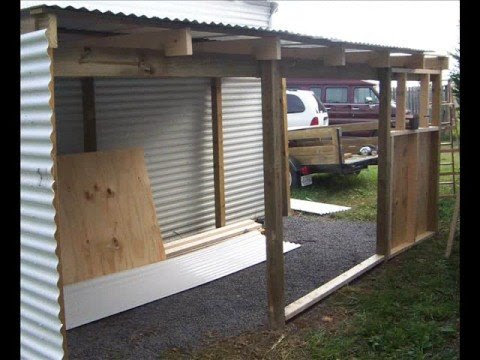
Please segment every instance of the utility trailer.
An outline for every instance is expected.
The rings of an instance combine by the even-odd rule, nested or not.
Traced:
[[[312,127],[290,130],[288,131],[290,178],[292,187],[305,186],[312,184],[312,174],[317,173],[358,174],[361,170],[366,168],[370,165],[376,165],[379,157],[375,152],[367,155],[360,155],[359,150],[367,145],[376,151],[378,144],[378,136],[358,136],[367,132],[374,135],[378,129],[378,121],[348,124],[338,126]]]

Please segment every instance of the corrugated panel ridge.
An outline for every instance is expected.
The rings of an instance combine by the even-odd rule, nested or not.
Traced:
[[[20,160],[21,174],[20,179],[21,185],[20,196],[21,200],[20,273],[20,325],[21,329],[20,340],[21,344],[20,353],[22,359],[62,359],[64,355],[63,347],[62,324],[60,320],[61,309],[59,303],[60,291],[58,285],[59,279],[57,249],[55,234],[56,230],[53,186],[54,180],[52,175],[53,161],[51,155],[54,148],[51,139],[54,129],[52,122],[53,116],[51,97],[51,64],[48,52],[48,42],[45,29],[21,35],[21,133]]]

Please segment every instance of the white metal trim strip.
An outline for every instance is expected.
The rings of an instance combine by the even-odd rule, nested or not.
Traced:
[[[345,211],[351,209],[350,207],[341,206],[337,205],[308,201],[290,198],[290,203],[291,209],[294,210],[323,215],[338,212]]]
[[[204,249],[153,264],[65,286],[64,290],[66,325],[67,329],[73,328],[180,292],[196,287],[262,262],[266,260],[266,254],[265,237],[258,231],[253,231]],[[284,254],[301,246],[297,244],[284,242]]]

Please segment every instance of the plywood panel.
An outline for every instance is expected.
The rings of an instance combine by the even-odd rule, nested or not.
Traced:
[[[394,138],[393,155],[393,170],[392,213],[392,248],[396,248],[400,245],[414,242],[416,233],[416,211],[417,189],[417,139],[417,134],[411,134]]]
[[[417,210],[417,216],[416,235],[420,235],[428,231],[429,206],[428,205],[429,191],[431,191],[430,184],[431,170],[430,163],[432,159],[431,152],[431,133],[420,133],[417,135],[419,140],[418,149],[418,165]]]
[[[161,234],[157,221],[144,160],[143,148],[129,148],[131,149],[76,154],[60,156],[58,170],[60,200],[59,223],[60,242],[64,284],[69,284],[163,260],[165,256]]]

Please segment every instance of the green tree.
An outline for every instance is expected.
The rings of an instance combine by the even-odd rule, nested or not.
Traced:
[[[456,52],[450,54],[456,61],[455,67],[453,69],[450,74],[450,78],[453,82],[454,84],[453,93],[457,100],[458,104],[460,104],[460,49],[459,47],[454,51]]]

